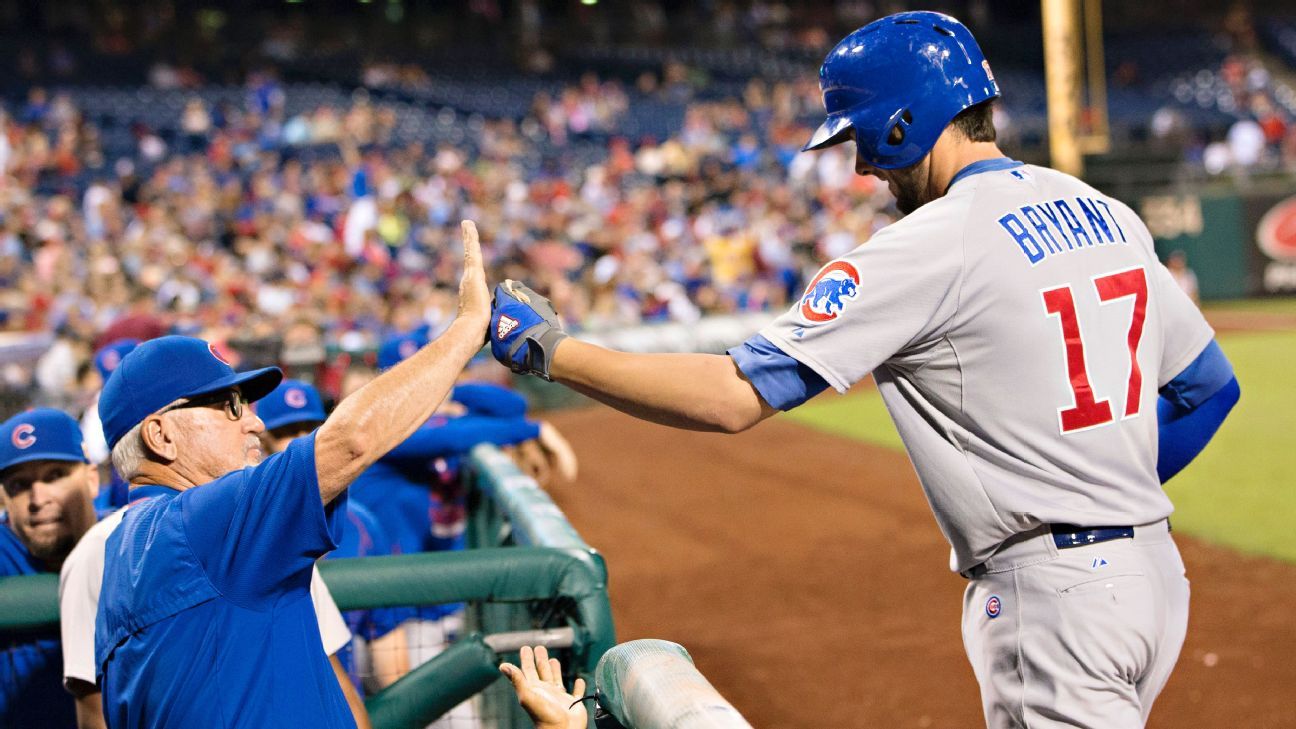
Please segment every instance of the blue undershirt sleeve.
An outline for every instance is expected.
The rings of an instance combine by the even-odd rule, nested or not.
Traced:
[[[815,371],[785,353],[761,334],[755,334],[742,344],[728,350],[728,354],[766,402],[774,408],[785,411],[798,406],[827,389],[828,383]]]
[[[464,406],[470,414],[484,415],[498,417],[523,417],[527,410],[527,401],[523,396],[507,388],[492,384],[477,382],[467,382],[454,386],[450,399]]]
[[[1157,408],[1158,426],[1158,477],[1163,484],[1189,464],[1206,446],[1240,397],[1240,388],[1231,365],[1216,342],[1212,341],[1182,372],[1160,389]]]
[[[432,459],[463,454],[479,443],[487,442],[497,445],[509,445],[539,437],[539,424],[519,417],[504,418],[475,415],[466,415],[461,417],[449,419],[445,424],[432,427],[422,427],[381,459],[383,463],[391,465],[423,464]]]

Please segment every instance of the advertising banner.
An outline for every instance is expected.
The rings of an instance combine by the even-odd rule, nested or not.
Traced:
[[[1250,295],[1296,294],[1296,194],[1284,196],[1256,196],[1246,200],[1246,215],[1249,234],[1246,247],[1250,265]]]

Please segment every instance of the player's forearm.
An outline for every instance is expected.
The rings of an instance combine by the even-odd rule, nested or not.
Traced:
[[[456,377],[482,344],[484,324],[459,318],[443,335],[408,359],[380,376],[342,402],[316,435],[316,457],[322,498],[328,503],[372,464],[407,438],[428,419],[453,386]]]
[[[101,704],[101,694],[96,690],[75,696],[75,704],[77,725],[79,729],[106,729],[106,723]]]
[[[774,412],[761,398],[728,356],[703,354],[636,354],[617,352],[574,339],[566,339],[557,347],[550,373],[557,380],[588,396],[633,416],[667,426],[700,431],[737,432],[747,429]]]
[[[357,729],[371,729],[371,722],[365,705],[351,681],[345,669],[336,655],[331,655],[329,660],[355,722]]]

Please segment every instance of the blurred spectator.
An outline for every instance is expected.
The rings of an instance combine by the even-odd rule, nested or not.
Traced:
[[[1181,250],[1175,250],[1167,257],[1166,266],[1175,282],[1186,295],[1195,303],[1200,305],[1200,301],[1197,276],[1193,270],[1188,267],[1186,253]]]
[[[1264,130],[1256,120],[1248,117],[1240,119],[1232,124],[1228,132],[1227,139],[1232,164],[1241,171],[1256,166],[1260,161],[1265,151],[1266,143]]]

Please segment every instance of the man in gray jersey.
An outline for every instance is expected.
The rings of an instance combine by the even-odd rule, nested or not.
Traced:
[[[842,391],[872,373],[951,549],[951,568],[969,580],[962,619],[965,648],[981,687],[986,722],[991,726],[1142,727],[1177,658],[1187,625],[1188,583],[1166,519],[1173,509],[1160,485],[1201,451],[1239,396],[1238,384],[1207,323],[1157,260],[1147,228],[1129,208],[1069,175],[1007,159],[996,145],[990,110],[999,88],[971,33],[954,18],[932,12],[910,12],[883,18],[849,35],[830,52],[819,73],[828,117],[805,149],[854,141],[857,173],[885,180],[906,217],[822,269],[793,308],[727,355],[617,353],[566,337],[549,302],[513,281],[496,288],[491,324],[492,350],[509,367],[558,381],[635,416],[676,427],[737,433],[830,387]]]

